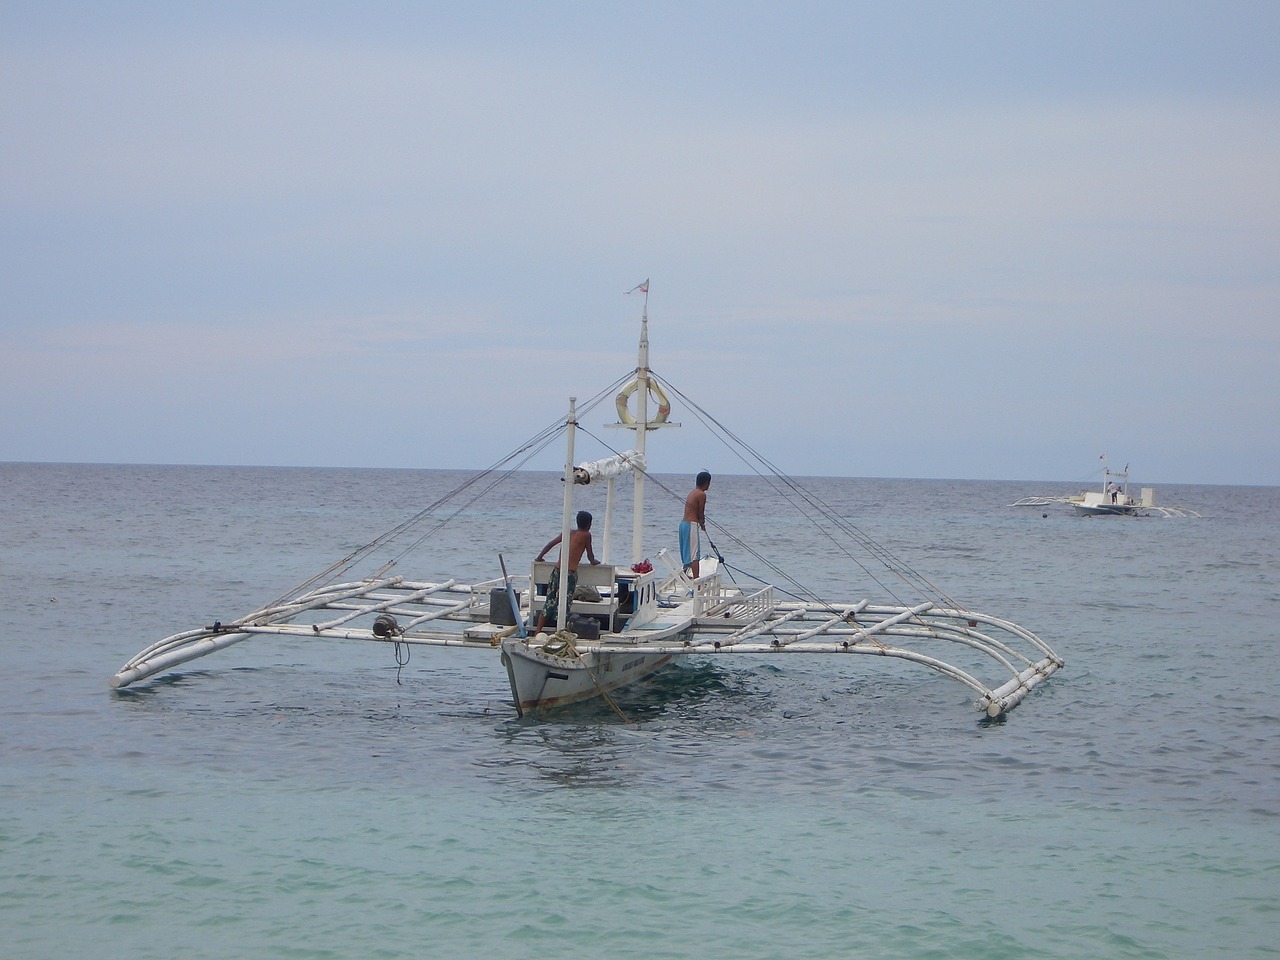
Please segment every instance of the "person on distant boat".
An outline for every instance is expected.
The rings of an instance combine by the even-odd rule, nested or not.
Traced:
[[[1119,491],[1119,489],[1114,482],[1109,482],[1108,487],[1111,496],[1111,500],[1113,504],[1117,503]]]
[[[711,474],[704,470],[697,475],[695,488],[686,496],[683,518],[679,526],[679,541],[683,568],[689,570],[695,579],[699,576],[700,566],[700,554],[699,531],[705,529],[705,514],[707,495],[711,482]]]
[[[594,554],[590,530],[593,520],[592,514],[586,510],[577,512],[576,518],[577,528],[570,532],[567,557],[568,571],[568,595],[572,600],[577,586],[577,570],[584,552],[590,563],[594,565],[601,563]],[[548,618],[557,614],[560,580],[558,567],[553,573],[548,588],[545,606],[539,615],[534,634],[541,632]],[[543,548],[535,559],[535,563],[543,561],[547,552],[562,542],[562,535],[558,535]]]

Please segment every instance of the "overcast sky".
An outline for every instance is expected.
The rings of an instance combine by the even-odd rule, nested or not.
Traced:
[[[1142,482],[1280,484],[1280,2],[733,2],[4,3],[0,13],[0,460],[471,468],[490,464],[563,412],[569,395],[590,396],[633,367],[642,300],[622,293],[649,277],[652,367],[791,474],[1060,480],[1085,474],[1104,451]],[[651,448],[654,469],[679,473],[735,466],[669,430]]]

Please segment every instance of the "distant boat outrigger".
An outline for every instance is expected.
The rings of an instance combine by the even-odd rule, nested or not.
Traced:
[[[955,602],[793,479],[781,475],[649,368],[647,280],[636,369],[580,407],[570,398],[567,417],[397,528],[358,550],[278,600],[248,614],[169,636],[129,659],[111,678],[112,688],[122,688],[253,636],[352,639],[399,645],[427,645],[499,650],[518,713],[535,715],[599,697],[616,706],[611,694],[688,655],[857,654],[895,658],[919,664],[964,684],[975,696],[975,706],[990,718],[1005,714],[1064,663],[1036,634],[1008,620],[972,611]],[[921,594],[909,602],[825,601],[751,551],[787,584],[725,582],[734,570],[718,552],[704,559],[696,579],[664,549],[657,553],[657,568],[648,562],[641,531],[647,470],[646,436],[670,424],[670,395],[680,399],[730,446],[755,458],[774,487],[842,553],[874,579],[870,566],[853,553],[856,548]],[[602,564],[579,566],[576,595],[567,597],[566,549],[560,563],[534,562],[527,575],[509,576],[499,556],[502,577],[476,583],[413,580],[393,573],[406,552],[397,547],[383,563],[383,551],[411,534],[417,547],[464,508],[456,503],[481,483],[487,493],[560,435],[566,443],[562,536],[568,544],[575,485],[607,482]],[[575,441],[583,413],[613,397],[618,428],[634,432],[633,448],[574,465]],[[615,480],[630,475],[633,486],[632,544],[628,560],[610,563]],[[561,578],[556,622],[569,628],[528,636],[525,624],[542,610],[552,577]],[[708,522],[717,536],[751,550],[722,528]],[[373,567],[368,575],[351,577],[358,566]],[[960,655],[962,663],[942,658],[948,649]]]
[[[1101,490],[1085,490],[1072,495],[1056,497],[1028,496],[1017,501],[1011,506],[1045,506],[1056,503],[1069,504],[1078,516],[1177,517],[1200,518],[1200,514],[1187,508],[1157,504],[1155,490],[1151,487],[1142,487],[1140,499],[1132,497],[1129,492],[1129,464],[1121,471],[1111,471],[1106,464],[1107,457],[1105,453],[1100,458],[1103,462]]]

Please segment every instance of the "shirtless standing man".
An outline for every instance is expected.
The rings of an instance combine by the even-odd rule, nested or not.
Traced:
[[[682,564],[685,569],[689,569],[695,579],[699,576],[700,564],[699,530],[705,530],[705,515],[707,492],[711,484],[711,476],[709,472],[703,471],[696,476],[696,485],[686,498],[683,518],[679,526],[679,538]]]
[[[590,530],[593,518],[589,511],[579,511],[576,516],[577,528],[570,532],[567,558],[568,566],[568,594],[571,602],[577,583],[577,570],[584,552],[593,566],[600,563],[594,554]],[[557,614],[560,579],[558,567],[549,583],[545,606],[539,615],[534,634],[540,633],[549,616]],[[562,535],[558,535],[540,551],[534,562],[542,562],[547,552],[562,541]]]

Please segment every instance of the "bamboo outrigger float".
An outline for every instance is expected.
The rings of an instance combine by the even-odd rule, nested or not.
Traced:
[[[926,595],[911,603],[830,602],[809,594],[795,581],[782,575],[792,590],[766,582],[725,582],[734,569],[718,553],[702,560],[698,578],[662,549],[656,568],[647,561],[642,536],[647,434],[671,424],[669,393],[680,394],[648,368],[647,280],[637,368],[629,380],[617,382],[586,405],[589,410],[622,386],[615,398],[618,428],[634,432],[634,448],[588,463],[574,464],[575,433],[581,413],[571,398],[567,417],[501,462],[388,534],[348,556],[289,595],[239,618],[177,633],[150,646],[126,662],[111,679],[111,687],[122,688],[247,639],[264,635],[500,650],[518,713],[537,715],[599,697],[613,704],[611,693],[647,677],[679,657],[794,654],[859,655],[895,658],[924,666],[969,687],[976,707],[990,718],[1007,713],[1064,663],[1040,637],[1010,621],[969,610],[951,600],[790,478],[778,477],[777,487],[806,516],[861,548]],[[575,485],[604,481],[608,485],[603,555],[610,557],[615,482],[629,475],[634,487],[632,544],[628,562],[579,566],[577,593],[568,597],[566,565],[535,561],[528,572],[509,577],[501,558],[502,577],[482,582],[420,581],[393,574],[402,554],[361,578],[348,574],[427,520],[440,525],[443,506],[502,467],[510,473],[562,432],[566,443],[562,537],[567,544]],[[552,577],[561,577],[555,623],[568,627],[530,637],[524,625],[542,610]],[[964,651],[964,667],[943,657],[946,649]]]

